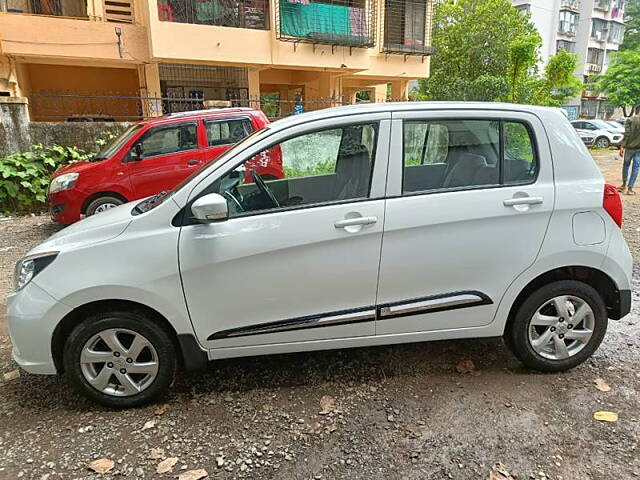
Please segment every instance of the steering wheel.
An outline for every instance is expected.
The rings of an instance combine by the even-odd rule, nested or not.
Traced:
[[[281,206],[271,191],[267,186],[262,178],[255,170],[251,170],[251,176],[254,182],[257,186],[259,190],[263,193],[272,204],[271,207],[278,208]]]

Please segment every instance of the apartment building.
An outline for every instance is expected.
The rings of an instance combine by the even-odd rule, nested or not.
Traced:
[[[573,100],[565,107],[572,117],[599,118],[610,116],[613,112],[606,100],[588,89],[589,76],[605,73],[607,69],[611,53],[617,51],[623,40],[624,30],[624,14],[625,0],[511,0],[515,7],[521,10],[530,12],[532,21],[538,29],[543,39],[541,55],[544,63],[557,52],[563,49],[578,55],[578,65],[575,73],[586,85],[581,97]]]
[[[0,0],[0,96],[28,98],[31,120],[127,120],[200,107],[212,101],[230,101],[235,105],[268,105],[272,117],[287,115],[295,109],[314,109],[354,101],[358,92],[368,92],[372,100],[386,99],[389,84],[392,99],[407,99],[409,81],[428,76],[430,61],[432,0]]]

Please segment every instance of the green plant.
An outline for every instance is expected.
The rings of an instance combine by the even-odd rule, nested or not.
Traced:
[[[62,166],[89,158],[92,154],[83,151],[75,147],[33,145],[31,152],[17,153],[0,158],[0,210],[5,213],[23,213],[41,211],[46,208],[46,194],[51,174]]]

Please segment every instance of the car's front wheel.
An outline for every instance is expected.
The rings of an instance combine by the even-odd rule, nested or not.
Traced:
[[[564,280],[551,283],[542,287],[529,296],[522,304],[509,324],[505,335],[507,344],[513,352],[526,366],[541,371],[554,372],[570,369],[585,361],[598,348],[604,337],[608,321],[606,307],[599,293],[592,287],[582,282],[571,280]]]
[[[66,342],[64,352],[64,361],[65,373],[73,387],[83,395],[106,406],[124,408],[138,406],[149,402],[166,393],[174,378],[176,367],[176,353],[174,345],[168,333],[156,323],[147,318],[142,312],[112,312],[90,316],[73,329]]]
[[[595,144],[598,148],[602,148],[605,149],[609,148],[611,143],[609,139],[607,137],[601,136],[596,139]]]
[[[86,210],[86,215],[89,216],[100,213],[125,203],[121,198],[114,196],[110,195],[106,195],[97,198],[93,200],[87,205]]]

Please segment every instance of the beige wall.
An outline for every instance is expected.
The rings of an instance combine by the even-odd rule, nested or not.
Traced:
[[[22,57],[73,60],[95,62],[142,63],[149,60],[149,51],[147,40],[146,28],[139,25],[119,24],[103,22],[22,14],[0,13],[0,50],[3,55]],[[115,31],[116,26],[121,28],[123,49],[121,58]]]

